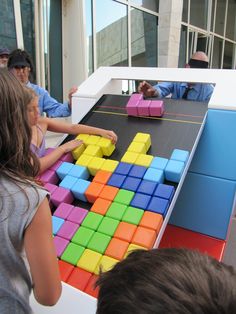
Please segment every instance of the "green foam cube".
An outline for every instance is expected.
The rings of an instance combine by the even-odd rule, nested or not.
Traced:
[[[67,247],[63,253],[61,257],[62,260],[74,265],[76,265],[78,261],[83,253],[85,249],[85,248],[79,245],[72,243],[70,243]]]
[[[144,213],[144,210],[139,209],[131,206],[129,206],[126,211],[122,218],[122,221],[133,224],[138,225]]]
[[[87,248],[102,254],[104,253],[111,239],[111,237],[107,235],[97,232],[95,232],[88,244],[87,247]]]

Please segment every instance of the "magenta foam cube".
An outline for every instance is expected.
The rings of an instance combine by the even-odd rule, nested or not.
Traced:
[[[55,171],[49,169],[45,171],[40,175],[40,180],[45,183],[57,184],[59,180],[59,179]]]
[[[57,257],[60,257],[66,248],[69,242],[70,241],[63,238],[56,236],[53,238],[53,241],[55,246]]]
[[[74,160],[73,156],[72,156],[71,152],[67,152],[69,153],[66,153],[62,156],[61,156],[60,160],[64,162],[73,162]]]
[[[143,116],[149,116],[149,107],[151,103],[151,101],[149,100],[141,100],[140,102],[139,100],[138,107],[138,115]]]
[[[137,109],[139,101],[143,99],[143,95],[141,94],[132,94],[130,97],[130,98],[126,106],[126,110],[127,114],[132,116],[136,116],[138,115],[138,111]]]
[[[67,220],[78,224],[81,224],[88,213],[88,210],[84,209],[85,208],[77,207],[75,206],[67,218]]]
[[[79,225],[74,223],[70,221],[65,221],[59,230],[57,234],[59,236],[68,240],[70,240],[73,236],[79,227]]]
[[[65,203],[71,204],[73,202],[74,198],[70,190],[66,189],[62,187],[57,187],[57,189],[52,193],[50,201],[56,206],[60,206],[59,205],[64,202]]]
[[[56,190],[58,186],[54,184],[48,183],[47,182],[44,186],[45,190],[46,188],[51,195],[55,190]]]
[[[73,205],[65,203],[61,203],[57,208],[54,213],[54,216],[61,217],[59,218],[67,219],[67,218],[70,214],[72,211],[74,207]]]
[[[53,164],[49,169],[55,171],[56,171],[63,162],[64,161],[59,160]]]
[[[149,108],[150,116],[162,116],[164,112],[164,102],[161,100],[152,100]]]

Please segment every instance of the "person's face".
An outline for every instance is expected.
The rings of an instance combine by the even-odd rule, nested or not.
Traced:
[[[40,113],[38,103],[38,97],[35,96],[28,105],[27,108],[28,119],[30,126],[33,126],[37,124],[38,123],[38,119],[40,115]]]
[[[4,55],[0,55],[0,68],[4,68],[7,67],[8,57],[8,55],[6,54],[2,54]]]
[[[17,66],[13,68],[12,67],[11,71],[14,75],[21,83],[26,84],[27,84],[29,80],[30,68],[31,67],[23,66]]]

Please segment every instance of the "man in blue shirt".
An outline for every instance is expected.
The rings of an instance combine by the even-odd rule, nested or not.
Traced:
[[[50,96],[49,92],[43,88],[37,85],[30,82],[30,75],[33,71],[33,63],[29,55],[26,51],[19,49],[15,49],[17,50],[12,51],[9,57],[8,64],[9,69],[14,75],[20,81],[27,86],[33,89],[39,96],[39,105],[41,116],[44,112],[50,117],[63,117],[70,116],[71,112],[71,99],[72,95],[78,88],[72,88],[69,92],[68,98],[68,102],[63,103],[59,103],[57,100]]]
[[[139,92],[144,94],[144,96],[149,97],[156,97],[163,98],[171,94],[171,99],[181,99],[181,98],[189,100],[202,101],[209,101],[212,94],[214,88],[212,84],[194,83],[169,82],[163,82],[153,86],[148,83],[144,81],[139,85],[138,90]],[[191,68],[208,68],[208,56],[203,52],[199,51],[194,53],[186,66],[186,67]]]

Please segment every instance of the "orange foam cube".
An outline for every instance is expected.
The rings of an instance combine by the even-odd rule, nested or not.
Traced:
[[[101,198],[106,199],[112,201],[113,201],[115,197],[119,190],[117,187],[116,187],[105,185],[102,190],[99,196]]]
[[[140,246],[146,247],[147,249],[151,249],[153,246],[156,239],[156,233],[154,230],[138,226],[135,232],[131,242]]]
[[[88,202],[92,203],[96,202],[95,201],[98,197],[104,186],[103,184],[95,182],[91,182],[91,183],[85,192],[85,195],[88,201]]]
[[[116,238],[112,238],[105,252],[105,255],[109,256],[115,259],[122,260],[128,248],[129,244],[128,242]]]
[[[136,225],[125,222],[121,221],[123,222],[120,222],[115,232],[114,237],[124,241],[131,242],[131,240],[137,228],[137,226]]]
[[[66,282],[68,278],[72,272],[74,268],[75,267],[71,264],[61,260],[58,260],[58,263],[60,275],[62,281]]]
[[[112,202],[108,200],[100,198],[99,196],[95,201],[93,205],[90,210],[92,212],[99,213],[97,214],[105,215]]]
[[[148,211],[145,211],[140,222],[139,221],[139,225],[143,227],[148,228],[155,230],[158,235],[159,232],[163,222],[163,218],[160,214]]]
[[[89,280],[92,276],[92,273],[89,272],[78,267],[75,267],[67,281],[67,283],[76,288],[83,291],[87,285]]]
[[[84,292],[96,298],[98,297],[99,288],[97,286],[95,289],[95,285],[97,280],[99,276],[98,276],[94,274],[93,274],[91,278],[90,278],[86,287],[85,288]]]
[[[110,178],[112,174],[112,172],[110,172],[102,170],[98,170],[98,171],[92,181],[94,182],[103,183],[101,184],[106,184]]]

